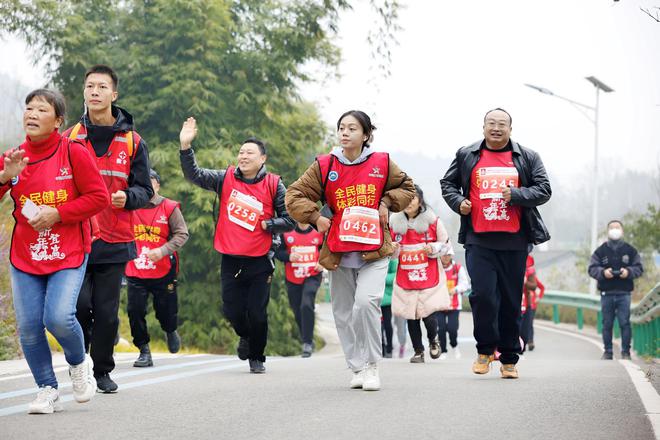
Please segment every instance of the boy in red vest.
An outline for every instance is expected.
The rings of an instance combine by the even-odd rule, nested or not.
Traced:
[[[181,212],[179,203],[166,198],[159,194],[161,180],[156,171],[151,169],[150,174],[154,195],[145,207],[135,211],[134,222],[135,239],[139,256],[127,264],[126,273],[128,284],[128,304],[127,309],[134,344],[140,349],[140,354],[133,367],[148,367],[153,366],[149,345],[150,339],[145,318],[147,311],[149,293],[153,294],[153,305],[156,317],[166,334],[168,349],[172,354],[180,350],[180,338],[177,331],[177,315],[178,309],[177,290],[178,252],[189,238],[187,226]]]
[[[447,285],[450,296],[450,302],[449,309],[437,312],[436,316],[439,330],[438,334],[441,350],[440,360],[447,359],[447,333],[449,336],[449,341],[455,359],[459,359],[461,356],[457,340],[459,324],[459,316],[462,309],[462,296],[470,287],[470,283],[465,268],[457,262],[453,260],[453,252],[440,257],[445,272]]]
[[[318,262],[320,250],[324,239],[324,235],[315,230],[310,224],[297,223],[294,230],[283,234],[283,245],[275,253],[276,258],[285,263],[285,272],[287,291],[290,305],[296,320],[302,342],[302,357],[306,358],[311,356],[313,351],[313,335],[315,319],[315,299],[322,280],[323,267]]]
[[[78,299],[76,316],[83,329],[85,344],[94,362],[94,373],[99,391],[113,394],[119,388],[109,375],[115,366],[113,357],[114,343],[119,323],[118,313],[121,282],[127,262],[137,257],[133,233],[133,211],[146,205],[153,195],[149,174],[148,153],[146,143],[134,130],[132,116],[125,110],[113,104],[118,97],[118,77],[111,67],[96,64],[85,73],[84,88],[85,111],[80,121],[62,134],[72,139],[77,139],[84,143],[95,159],[100,172],[111,196],[111,204],[95,217],[94,224],[98,227],[92,247],[83,284]]]
[[[526,263],[526,269],[525,278],[523,286],[523,294],[521,310],[522,315],[520,335],[522,339],[523,343],[522,351],[524,352],[527,347],[532,352],[535,348],[534,339],[533,323],[538,303],[542,298],[544,294],[545,288],[543,284],[538,277],[534,265],[534,258],[529,254]]]

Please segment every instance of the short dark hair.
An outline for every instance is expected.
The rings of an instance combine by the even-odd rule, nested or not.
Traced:
[[[416,191],[416,195],[419,201],[419,203],[418,214],[426,211],[428,207],[428,206],[425,200],[423,191],[419,185],[415,184],[414,183],[414,187]]]
[[[96,64],[87,70],[84,78],[85,82],[89,75],[94,74],[105,74],[111,77],[113,88],[116,91],[118,88],[118,77],[115,71],[110,67],[106,65],[102,64]]]
[[[256,144],[258,147],[260,151],[261,155],[266,155],[266,143],[261,140],[255,137],[250,137],[243,141],[243,144],[250,143]]]
[[[509,118],[510,122],[510,126],[512,126],[512,119],[511,115],[507,111],[502,108],[498,107],[490,110],[484,115],[484,123],[485,123],[487,116],[492,112],[497,111],[501,111],[505,113]]]
[[[342,120],[347,116],[352,116],[357,119],[361,126],[364,132],[367,136],[367,140],[363,142],[363,147],[369,147],[371,142],[373,141],[373,131],[377,129],[372,123],[370,118],[365,112],[358,110],[349,110],[341,115],[337,122],[337,129],[338,131]]]
[[[622,221],[617,219],[613,219],[608,222],[607,227],[609,228],[610,225],[614,223],[618,223],[623,228],[624,226]]]
[[[156,180],[159,185],[161,183],[161,179],[158,173],[152,168],[149,171],[150,178],[152,178]]]
[[[31,91],[27,96],[25,100],[26,105],[30,103],[34,98],[38,98],[48,103],[53,107],[55,111],[56,117],[60,117],[65,118],[66,114],[66,102],[64,96],[59,92],[55,90],[42,88]]]

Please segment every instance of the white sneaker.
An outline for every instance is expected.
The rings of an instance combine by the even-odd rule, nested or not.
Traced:
[[[63,407],[59,399],[59,395],[58,390],[49,386],[40,388],[35,400],[29,404],[28,410],[28,414],[51,414],[55,412],[63,411]]]
[[[69,365],[69,373],[72,383],[73,394],[76,401],[80,403],[88,402],[96,394],[97,384],[93,374],[93,363],[91,359],[88,355],[85,355],[85,360],[80,364],[75,366]]]
[[[445,360],[449,357],[448,356],[446,352],[442,352],[439,357],[440,360]]]
[[[381,385],[378,370],[377,364],[369,364],[365,370],[363,384],[362,389],[366,391],[376,391],[380,390]]]
[[[363,387],[364,377],[365,371],[364,369],[357,372],[353,372],[353,375],[350,382],[350,388],[353,389],[358,389]]]
[[[455,359],[460,359],[462,355],[458,347],[454,347],[452,348],[452,352],[453,354]]]

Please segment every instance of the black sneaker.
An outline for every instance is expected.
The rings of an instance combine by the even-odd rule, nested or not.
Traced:
[[[172,332],[168,332],[166,333],[167,343],[168,349],[170,353],[176,353],[180,350],[181,342],[180,337],[177,331],[175,330]]]
[[[313,345],[309,343],[304,343],[302,349],[302,357],[304,358],[310,358],[313,352]]]
[[[266,370],[263,362],[259,360],[254,360],[250,359],[249,362],[250,368],[250,372],[256,374],[262,374],[266,372]]]
[[[111,379],[108,373],[105,374],[96,378],[97,386],[97,391],[103,393],[109,394],[110,393],[116,393],[118,389],[118,385]]]
[[[621,355],[621,359],[626,360],[631,360],[631,356],[629,352],[622,352]]]
[[[432,359],[437,359],[439,358],[441,353],[438,340],[436,339],[434,340],[429,342],[429,352]]]
[[[535,346],[534,342],[530,341],[527,346],[529,350],[529,351],[533,351],[535,347]]]
[[[249,340],[250,339],[241,337],[237,348],[237,353],[240,360],[247,360],[249,356],[249,350],[250,352],[249,344]]]
[[[608,351],[604,352],[601,358],[601,360],[613,360],[613,353],[611,352],[606,352]]]
[[[411,357],[410,362],[413,363],[424,363],[424,351],[423,349],[421,350],[415,350],[415,354]]]
[[[152,357],[150,351],[149,344],[145,344],[140,347],[140,354],[136,361],[134,362],[133,366],[138,368],[145,367],[152,367],[153,365]]]

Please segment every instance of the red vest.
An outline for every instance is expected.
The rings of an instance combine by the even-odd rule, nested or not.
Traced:
[[[460,264],[454,262],[451,267],[444,270],[446,275],[448,292],[450,292],[450,305],[449,310],[462,310],[462,295],[458,293],[451,295],[451,291],[458,285],[459,273],[461,268]]]
[[[287,262],[285,265],[285,273],[287,281],[296,284],[302,284],[306,278],[317,275],[319,272],[315,270],[319,257],[319,250],[323,242],[324,235],[311,228],[309,232],[302,233],[295,230],[283,234],[284,240],[288,254],[294,252],[302,254],[304,258],[301,262]]]
[[[222,254],[239,256],[258,257],[267,255],[272,243],[272,232],[261,229],[261,221],[274,217],[274,201],[276,194],[279,176],[269,173],[259,182],[250,184],[237,179],[234,177],[235,167],[230,165],[226,171],[221,192],[218,221],[216,225],[214,244],[215,249]]]
[[[322,155],[317,158],[320,168],[324,191],[325,199],[334,213],[330,229],[327,238],[328,249],[332,252],[360,252],[377,250],[382,246],[384,238],[377,211],[387,182],[389,170],[389,154],[380,152],[371,154],[365,161],[359,164],[349,165],[342,164],[337,158],[331,155]]]
[[[519,206],[511,206],[501,197],[501,193],[504,188],[511,186],[519,187],[518,173],[513,163],[511,151],[501,152],[493,152],[482,148],[480,155],[480,159],[472,171],[470,193],[470,202],[472,203],[471,216],[473,230],[477,233],[492,232],[502,232],[515,233],[520,230],[520,221],[521,211]]]
[[[173,211],[178,207],[180,203],[165,198],[159,205],[149,209],[143,208],[134,211],[134,235],[139,257],[127,263],[125,276],[146,279],[157,279],[165,277],[171,271],[172,265],[170,257],[166,256],[154,263],[146,255],[149,250],[161,247],[168,241],[170,234],[169,219]],[[174,260],[178,265],[178,255],[174,253]]]
[[[85,248],[89,246],[90,238],[90,222],[86,221],[70,224],[56,223],[51,228],[41,232],[34,230],[20,210],[29,198],[37,205],[60,206],[77,198],[79,193],[73,179],[73,170],[69,157],[69,139],[62,137],[58,146],[52,156],[33,163],[29,163],[17,178],[11,181],[11,194],[15,207],[13,215],[16,221],[12,236],[10,259],[12,265],[21,271],[35,275],[51,274],[60,270],[80,267],[84,260]]]
[[[404,290],[422,290],[431,288],[437,286],[439,282],[438,258],[430,258],[422,249],[424,245],[437,240],[437,220],[430,226],[425,233],[420,233],[412,229],[408,229],[405,235],[395,234],[393,239],[400,244],[399,260],[396,277],[396,284]]]
[[[106,153],[102,157],[97,157],[92,145],[87,141],[86,128],[83,124],[78,123],[63,134],[71,139],[77,139],[84,143],[92,155],[96,159],[99,170],[107,186],[110,195],[120,190],[128,189],[128,180],[131,168],[131,163],[139,146],[141,138],[138,134],[132,131],[116,133]],[[122,208],[115,208],[110,204],[96,216],[99,230],[98,237],[107,243],[124,243],[133,241],[133,212]]]

